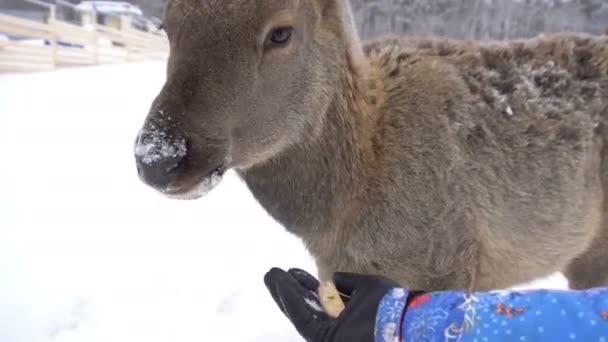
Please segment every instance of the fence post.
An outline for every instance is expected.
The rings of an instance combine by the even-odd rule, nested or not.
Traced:
[[[120,28],[124,41],[125,48],[126,52],[126,62],[130,62],[133,58],[132,53],[130,46],[131,45],[130,26],[131,28],[130,18],[124,15],[120,15]]]
[[[52,67],[55,68],[57,67],[58,63],[58,32],[56,24],[56,5],[49,5],[49,12],[48,23],[50,36],[49,43],[51,45],[52,63]]]
[[[100,64],[99,39],[99,35],[95,23],[95,12],[82,11],[80,14],[80,23],[84,30],[92,32],[91,33],[93,61],[94,64]]]

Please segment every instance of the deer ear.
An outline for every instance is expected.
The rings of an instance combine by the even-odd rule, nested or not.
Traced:
[[[354,22],[349,0],[317,0],[320,6],[321,10],[321,16],[324,21],[333,25],[338,26],[345,26],[347,27],[354,26]]]
[[[360,41],[357,32],[356,25],[349,0],[317,0],[321,6],[322,12],[321,10],[322,19],[326,24],[337,29],[347,41]]]
[[[318,0],[322,10],[322,14],[324,19],[333,17],[340,20],[343,4],[344,0]]]

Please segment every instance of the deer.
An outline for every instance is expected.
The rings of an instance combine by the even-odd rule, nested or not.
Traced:
[[[387,34],[365,39],[359,38],[350,4],[344,0],[168,0],[162,22],[170,44],[165,80],[136,135],[133,152],[138,176],[148,189],[174,200],[195,200],[211,192],[229,169],[236,173],[267,214],[300,239],[314,260],[320,281],[330,281],[333,271],[355,272],[389,277],[405,287],[429,291],[454,289],[481,290],[503,289],[562,271],[572,289],[608,285],[608,37],[572,32],[561,32],[502,41],[477,41],[425,35]]]

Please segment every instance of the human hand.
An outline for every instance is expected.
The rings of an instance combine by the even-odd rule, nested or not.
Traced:
[[[390,289],[400,287],[396,282],[382,277],[350,273],[334,273],[333,281],[345,304],[345,310],[335,319],[329,316],[323,309],[317,291],[320,284],[318,280],[308,273],[300,269],[291,269],[286,272],[278,268],[273,268],[264,276],[264,281],[276,304],[292,323],[300,335],[308,342],[373,342],[377,308],[381,299]]]

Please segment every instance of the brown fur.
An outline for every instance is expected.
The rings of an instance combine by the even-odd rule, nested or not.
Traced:
[[[332,271],[351,271],[385,275],[409,287],[423,290],[504,288],[564,270],[575,288],[608,285],[608,155],[606,123],[608,116],[608,37],[564,33],[523,40],[483,43],[427,37],[385,37],[361,44],[357,38],[347,4],[341,0],[244,1],[240,0],[170,0],[164,21],[172,45],[166,84],[156,100],[144,125],[160,121],[160,109],[172,119],[164,126],[169,134],[184,136],[190,141],[187,161],[171,185],[185,192],[221,160],[237,170],[262,206],[287,229],[300,237],[317,261],[320,277],[326,280]],[[260,45],[277,12],[296,29],[289,46],[265,51]]]

